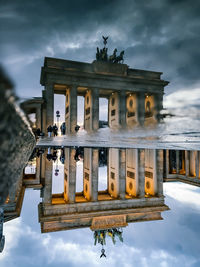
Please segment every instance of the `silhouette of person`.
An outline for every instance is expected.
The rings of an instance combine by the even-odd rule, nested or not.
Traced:
[[[81,126],[77,125],[75,127],[75,131],[78,132],[80,127]]]
[[[51,125],[49,125],[47,129],[48,135],[48,137],[51,137],[52,130],[53,130]]]
[[[101,254],[100,258],[104,256],[105,257],[106,257],[105,253],[105,249],[103,248],[102,247]]]
[[[52,129],[55,137],[56,136],[58,135],[57,130],[58,132],[58,128],[56,124],[52,127]]]

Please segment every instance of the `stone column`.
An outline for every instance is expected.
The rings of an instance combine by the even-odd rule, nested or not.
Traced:
[[[109,127],[112,128],[119,128],[119,95],[116,91],[114,94],[113,92],[109,98]]]
[[[189,177],[189,154],[190,152],[186,150],[185,153],[185,167],[186,177]]]
[[[110,166],[109,151],[109,147],[107,150],[107,193],[109,193],[109,182],[110,170],[109,166]]]
[[[162,112],[163,106],[163,92],[162,92],[158,94],[156,94],[154,95],[155,111],[155,118],[156,118],[159,123],[161,118],[160,115],[161,110]]]
[[[189,165],[190,165],[189,170],[190,170],[189,172],[190,176],[195,177],[196,175],[196,151],[191,150],[190,152]]]
[[[65,115],[66,125],[66,132],[69,133],[75,133],[75,127],[77,124],[77,87],[78,86],[74,85],[69,88],[71,89],[67,89],[66,92],[66,111]]]
[[[176,154],[176,172],[178,175],[180,170],[179,165],[179,152],[177,149]]]
[[[54,86],[51,82],[50,84],[46,84],[45,87],[45,92],[46,108],[46,128],[50,125],[53,125],[54,121]],[[47,128],[46,130],[45,128],[45,132],[47,132]]]
[[[165,178],[168,178],[169,172],[169,150],[165,150],[166,158],[165,163],[164,161],[165,167],[165,175],[164,173]]]
[[[65,148],[64,150],[65,154],[64,169],[64,199],[67,203],[69,199],[69,152],[70,148]]]
[[[36,128],[38,129],[39,127],[40,131],[42,127],[41,122],[41,107],[37,107],[36,112]]]
[[[92,168],[91,177],[92,181],[90,182],[92,182],[91,199],[93,201],[98,201],[98,175],[99,159],[99,153],[98,149],[92,149]]]
[[[124,91],[122,91],[118,93],[119,97],[119,123],[123,129],[124,128],[126,127],[126,92]]]
[[[156,169],[157,185],[157,195],[159,196],[163,196],[163,150],[156,150]]]
[[[46,105],[45,101],[46,97],[46,93],[45,95],[46,91],[44,90],[42,90],[42,96],[44,100],[44,103],[42,105],[42,109],[41,114],[42,112],[41,123],[41,130],[43,133],[47,132],[46,119],[47,121],[46,114]]]
[[[131,128],[137,125],[138,123],[138,103],[137,95],[134,93],[130,93],[126,98],[126,125]]]
[[[89,90],[87,90],[84,97],[84,128],[86,131],[90,131],[92,130],[91,117],[91,91]]]
[[[77,124],[77,86],[75,85],[73,85],[70,90],[70,99],[71,103],[70,104],[70,111],[71,123],[71,127],[70,131],[73,133],[75,133],[75,128]]]
[[[195,151],[195,168],[196,178],[199,178],[199,158],[198,151]]]
[[[85,198],[89,201],[91,200],[92,190],[92,148],[84,148],[84,153],[83,170],[83,194]]]
[[[109,148],[109,157],[108,174],[108,192],[112,197],[117,198],[119,197],[119,174],[120,170],[119,161],[120,149],[113,148]]]
[[[44,179],[45,177],[45,169],[46,157],[46,153],[45,151],[42,155],[41,162],[41,178]]]
[[[36,158],[36,178],[38,182],[40,181],[41,173],[41,156],[37,157]]]
[[[144,92],[140,92],[137,94],[137,98],[138,102],[137,100],[138,106],[137,104],[138,110],[138,121],[141,126],[145,125],[144,124],[145,118],[145,94]]]
[[[45,183],[43,193],[44,194],[43,201],[44,204],[51,204],[52,202],[52,176],[53,164],[53,160],[49,161],[46,156],[47,154],[46,150],[44,154],[43,154],[45,158]]]
[[[197,151],[197,178],[200,178],[200,169],[199,171],[200,167],[199,164],[200,166],[200,151]]]
[[[76,151],[75,149],[71,148],[69,150],[69,178],[68,176],[69,180],[69,192],[68,199],[69,203],[74,203],[75,201],[76,185],[76,162],[74,158]]]
[[[145,195],[145,150],[143,149],[138,149],[138,196],[140,197],[144,197]]]
[[[46,153],[43,153],[41,157],[41,161],[40,172],[41,170],[40,177],[40,181],[43,186],[45,185],[45,167],[46,157]],[[44,187],[42,187],[42,189],[40,191],[40,197],[43,198],[44,196]]]
[[[120,149],[119,152],[119,196],[121,199],[125,199],[126,185],[126,150],[124,149]]]
[[[83,193],[86,199],[89,200],[94,201],[98,201],[98,168],[99,164],[98,157],[99,152],[98,149],[86,148],[84,148],[84,153],[83,176],[84,181],[83,182],[83,186],[84,188]]]
[[[94,131],[98,130],[99,128],[99,90],[96,88],[95,87],[92,91],[92,126]]]
[[[108,102],[108,113],[107,117],[108,125],[109,127],[110,115],[110,102],[109,104],[110,100],[110,97],[107,98]]]
[[[93,88],[93,89],[87,91],[85,96],[84,115],[84,126],[87,131],[94,131],[98,130],[99,126],[99,91],[97,88]]]
[[[138,196],[138,149],[126,149],[126,193],[132,196]]]

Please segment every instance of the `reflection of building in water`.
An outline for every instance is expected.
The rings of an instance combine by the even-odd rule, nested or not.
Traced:
[[[187,183],[194,185],[200,186],[200,152],[198,151],[176,150],[165,150],[164,153],[164,181],[179,181]]]
[[[42,186],[42,157],[40,154],[35,157],[34,158],[33,160],[29,161],[25,169],[24,168],[23,177],[23,184],[24,184],[26,188],[31,188],[40,189]]]
[[[21,102],[21,107],[27,115],[31,114],[35,114],[36,121],[34,126],[33,124],[33,129],[35,130],[39,128],[40,130],[44,132],[46,127],[45,126],[44,116],[46,116],[43,114],[44,110],[44,101],[42,97],[35,97],[32,99],[27,100],[22,103]]]
[[[4,211],[4,221],[6,222],[10,220],[14,219],[20,216],[22,206],[24,197],[25,189],[26,188],[28,188],[41,189],[42,185],[42,174],[41,172],[42,168],[41,164],[42,160],[40,155],[39,157],[34,158],[28,162],[27,166],[25,167],[20,179],[14,184],[9,188],[9,193],[5,202],[1,207]]]
[[[127,149],[114,149],[110,148],[108,152],[108,162],[107,189],[103,191],[98,191],[98,187],[101,177],[98,177],[99,159],[99,153],[98,149],[84,148],[83,173],[83,191],[76,194],[76,163],[74,156],[76,152],[74,148],[65,148],[65,159],[63,189],[63,193],[59,194],[52,194],[52,161],[45,159],[45,185],[43,189],[43,201],[39,205],[39,218],[42,232],[56,231],[84,227],[91,227],[91,229],[105,229],[125,226],[129,222],[152,220],[162,219],[161,212],[169,208],[164,204],[163,189],[163,169],[162,150]]]
[[[20,216],[23,200],[24,197],[25,187],[23,184],[22,175],[21,178],[14,184],[9,188],[9,193],[5,202],[1,207],[4,211],[4,222],[14,219]]]
[[[159,113],[162,107],[164,88],[169,82],[159,79],[162,73],[158,72],[147,71],[134,69],[130,69],[126,64],[115,64],[107,62],[95,61],[92,64],[46,57],[44,61],[44,65],[41,72],[41,85],[45,86],[45,90],[43,90],[43,95],[46,120],[44,118],[44,124],[49,125],[53,125],[54,115],[54,94],[60,94],[64,96],[66,100],[65,109],[65,119],[67,132],[75,132],[75,127],[77,124],[77,96],[83,96],[85,101],[84,110],[84,126],[86,130],[90,131],[99,129],[99,98],[108,98],[108,122],[110,127],[124,127],[127,125],[131,127],[135,125],[141,125],[158,122],[159,118]]]

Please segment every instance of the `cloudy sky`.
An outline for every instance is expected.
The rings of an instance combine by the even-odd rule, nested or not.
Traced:
[[[41,96],[40,71],[45,56],[55,57],[86,62],[92,62],[95,57],[96,47],[102,45],[102,35],[109,36],[108,46],[110,54],[115,47],[119,50],[125,50],[125,61],[130,67],[135,68],[159,71],[163,71],[163,78],[171,82],[166,89],[167,94],[179,90],[194,90],[194,94],[199,87],[200,81],[199,71],[200,59],[200,36],[199,32],[200,24],[200,2],[196,0],[191,1],[187,0],[106,0],[79,0],[70,1],[36,0],[32,1],[20,0],[0,0],[0,58],[1,62],[14,81],[17,89],[17,93],[20,97]]]
[[[132,223],[124,229],[123,233],[124,243],[117,242],[115,247],[107,237],[106,252],[107,258],[99,259],[101,246],[94,246],[93,234],[90,229],[81,229],[44,234],[40,234],[40,225],[38,221],[37,206],[40,201],[39,195],[39,191],[28,189],[26,191],[22,210],[21,217],[6,223],[4,226],[4,233],[6,237],[6,242],[4,250],[0,257],[0,265],[3,267],[11,267],[20,266],[24,267],[31,266],[84,266],[108,266],[113,267],[117,266],[130,267],[134,266],[139,267],[155,266],[164,267],[196,267],[200,265],[199,246],[199,240],[200,232],[199,228],[200,200],[200,191],[198,187],[177,183],[165,183],[164,188],[167,204],[171,210],[163,213],[164,221],[157,221],[138,223]]]

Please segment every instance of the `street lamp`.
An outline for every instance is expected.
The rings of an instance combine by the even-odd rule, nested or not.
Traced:
[[[60,113],[60,111],[56,111],[57,125],[59,123]]]
[[[60,111],[57,110],[56,112],[57,124],[58,129],[60,129],[59,121],[60,115]]]

